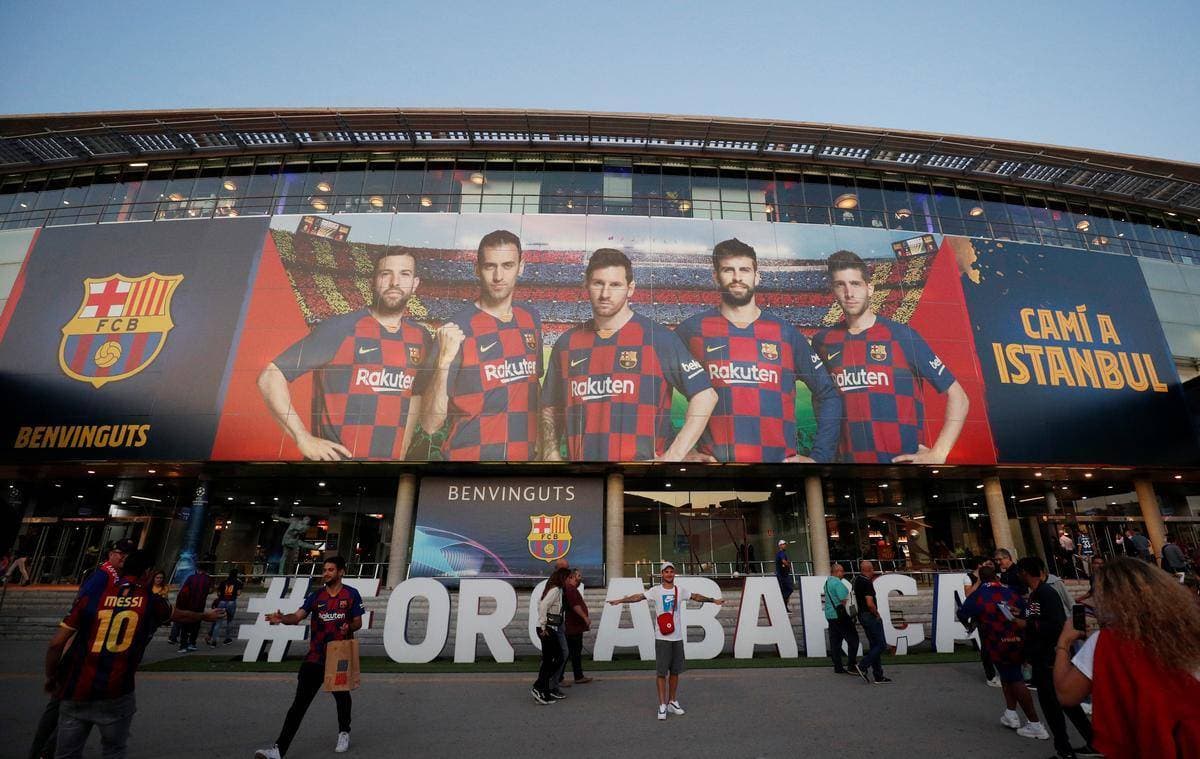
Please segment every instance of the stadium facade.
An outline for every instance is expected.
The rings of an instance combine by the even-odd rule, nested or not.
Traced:
[[[183,572],[197,562],[263,574],[288,571],[324,550],[345,555],[353,573],[395,583],[407,576],[536,578],[559,555],[586,569],[592,581],[647,574],[663,558],[717,579],[772,570],[777,541],[785,540],[798,572],[825,572],[830,561],[868,557],[907,571],[951,570],[997,546],[1044,556],[1065,575],[1083,554],[1121,552],[1126,528],[1143,529],[1158,550],[1170,531],[1186,549],[1200,544],[1200,501],[1195,388],[1200,369],[1200,165],[1019,142],[826,125],[714,118],[508,110],[321,109],[103,113],[0,117],[0,475],[7,484],[0,543],[30,553],[36,581],[72,582],[108,541],[129,536]]]

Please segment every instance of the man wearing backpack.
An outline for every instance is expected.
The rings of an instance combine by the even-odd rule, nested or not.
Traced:
[[[843,581],[845,570],[841,564],[834,562],[831,567],[832,576],[827,578],[823,594],[824,613],[829,625],[830,656],[833,662],[834,673],[856,675],[857,655],[859,640],[853,619],[853,612],[850,607],[851,603],[851,596]],[[849,669],[843,667],[843,642],[847,645],[849,659]]]

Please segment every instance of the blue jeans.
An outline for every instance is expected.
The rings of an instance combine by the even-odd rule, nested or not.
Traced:
[[[557,627],[557,636],[562,657],[562,662],[557,671],[556,676],[553,681],[551,690],[557,690],[565,674],[565,670],[567,662],[568,643],[565,631],[565,623]]]
[[[224,629],[224,638],[232,638],[233,626],[233,621],[236,611],[236,601],[219,601],[215,607],[225,611],[225,615],[224,619],[213,622],[209,632],[209,638],[217,639],[217,633],[218,627],[223,625]]]
[[[124,759],[132,720],[136,710],[135,696],[133,692],[114,699],[91,701],[61,701],[60,706],[55,759],[76,759],[83,756],[83,750],[93,726],[97,727],[100,734],[103,759]]]
[[[881,617],[860,611],[859,621],[863,628],[868,642],[869,648],[858,665],[863,670],[872,669],[875,679],[879,679],[884,676],[881,664],[881,656],[886,647],[886,639]]]

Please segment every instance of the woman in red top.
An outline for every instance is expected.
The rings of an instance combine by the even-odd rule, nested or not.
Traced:
[[[1117,557],[1097,572],[1094,599],[1101,630],[1091,635],[1073,659],[1069,654],[1071,644],[1085,635],[1066,624],[1055,651],[1054,684],[1060,702],[1064,707],[1078,704],[1091,693],[1093,705],[1094,746],[1109,759],[1159,757],[1200,758],[1200,610],[1177,580],[1149,562]]]

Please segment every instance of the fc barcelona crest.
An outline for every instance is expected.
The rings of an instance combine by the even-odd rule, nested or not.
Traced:
[[[879,362],[885,362],[888,358],[888,351],[886,343],[873,343],[869,345],[869,357],[872,361]]]
[[[408,346],[408,355],[409,361],[412,365],[416,366],[420,365],[423,359],[421,346]]]
[[[638,354],[636,350],[628,349],[630,350],[621,350],[619,354],[618,361],[619,365],[626,370],[630,370],[636,368],[638,361]]]
[[[526,346],[529,351],[536,351],[538,346],[537,343],[537,335],[532,331],[524,331],[523,335]]]
[[[765,342],[760,345],[760,351],[763,358],[772,361],[778,360],[779,354],[779,349],[777,344],[768,342]]]
[[[174,326],[170,311],[172,297],[184,276],[152,273],[135,279],[117,273],[105,278],[87,278],[83,281],[84,291],[83,300],[75,315],[61,329],[63,335],[59,350],[60,368],[71,378],[92,384],[95,388],[136,375],[152,363],[162,350],[168,334]]]
[[[533,557],[549,563],[569,553],[572,537],[568,526],[572,516],[556,514],[552,515],[530,515],[531,528],[528,538],[528,550]]]

